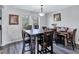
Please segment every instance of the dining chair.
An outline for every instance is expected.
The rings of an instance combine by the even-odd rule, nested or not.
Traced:
[[[57,35],[55,42],[61,44],[65,45],[65,39],[67,39],[66,36],[68,34],[64,34],[67,33],[67,32],[69,28],[67,27],[57,27],[56,30],[56,34],[57,32],[56,37]],[[60,34],[61,33],[63,34]]]
[[[46,26],[42,26],[42,29],[45,30],[48,28]]]
[[[43,43],[44,35],[42,34],[38,36],[38,47],[39,45],[39,44]],[[42,30],[45,31],[47,27],[46,26],[42,26]],[[40,52],[38,49],[38,54]],[[43,48],[43,46],[40,47]],[[38,48],[39,50],[39,47]]]
[[[58,33],[60,28],[62,27],[56,27],[56,29],[54,31],[54,40],[56,44],[61,44],[63,42],[62,37],[62,36],[58,34],[60,33]]]
[[[75,46],[76,48],[75,38],[77,30],[78,29],[73,29],[73,30],[70,34],[69,32],[69,37],[67,39],[67,44],[71,44],[74,51]]]
[[[53,51],[53,31],[48,31],[44,32],[43,42],[42,40],[40,43],[41,49],[39,52],[42,54],[51,53],[52,55]],[[48,48],[51,47],[50,49]]]
[[[30,43],[31,43],[29,35],[27,35],[22,29],[22,33],[23,43],[22,54],[24,54],[26,52],[31,51],[30,47]],[[26,48],[29,47],[29,49],[27,51]],[[26,45],[27,45],[27,46],[26,47]]]
[[[34,29],[39,29],[39,25],[34,25]]]
[[[32,29],[32,25],[28,25],[26,28],[27,30],[31,30]]]
[[[69,28],[67,27],[56,27],[57,29],[57,31],[62,31],[63,33],[63,31],[67,32]]]

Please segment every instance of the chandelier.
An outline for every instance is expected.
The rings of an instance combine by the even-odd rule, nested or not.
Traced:
[[[39,14],[40,16],[44,16],[45,14],[43,12],[43,5],[41,5],[41,12]]]

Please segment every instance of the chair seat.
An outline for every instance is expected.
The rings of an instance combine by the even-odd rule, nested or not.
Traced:
[[[29,40],[31,38],[29,37],[25,37],[25,40]]]
[[[30,41],[30,37],[26,37],[24,41],[26,42],[24,43],[29,43]]]

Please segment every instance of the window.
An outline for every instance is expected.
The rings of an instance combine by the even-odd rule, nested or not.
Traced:
[[[36,29],[40,28],[39,27],[39,21],[38,17],[32,17],[33,23],[33,27]]]
[[[22,27],[25,28],[29,25],[29,16],[23,16],[22,19]]]
[[[34,28],[37,28],[38,30],[39,26],[39,17],[33,16],[23,16],[22,19],[22,27],[26,29],[30,28],[28,27],[30,26]]]
[[[38,17],[32,17],[33,23],[34,26],[35,24],[38,25],[39,24]]]

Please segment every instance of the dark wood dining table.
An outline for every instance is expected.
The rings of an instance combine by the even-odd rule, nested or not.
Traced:
[[[39,43],[37,41],[38,40],[38,37],[40,34],[44,34],[44,30],[41,29],[32,29],[32,30],[26,30],[26,29],[23,29],[23,31],[25,31],[28,34],[30,35],[30,39],[31,39],[31,54],[37,54],[37,47],[39,46],[37,44]],[[33,40],[36,41],[33,43]],[[54,49],[52,48],[52,49]],[[50,31],[50,30],[49,30]],[[33,45],[34,44],[34,45]],[[52,45],[53,46],[53,45]]]

